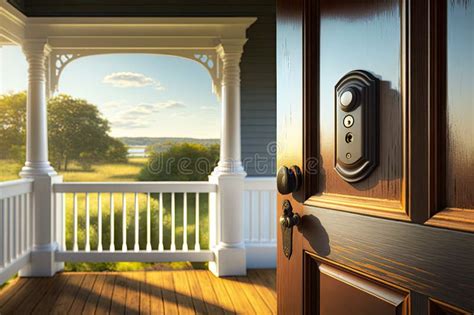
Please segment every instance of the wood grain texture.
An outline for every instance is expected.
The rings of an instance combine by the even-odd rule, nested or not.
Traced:
[[[368,217],[345,212],[333,211],[309,206],[304,208],[304,214],[302,222],[301,231],[305,236],[304,249],[317,254],[321,258],[358,270],[366,274],[427,296],[445,301],[466,309],[474,311],[474,265],[471,260],[474,255],[474,238],[473,234],[429,227],[420,225]]]
[[[100,273],[96,272],[86,273],[60,273],[51,278],[21,278],[0,290],[0,314],[16,314],[21,309],[22,313],[43,314],[122,314],[126,313],[147,314],[180,314],[184,313],[195,314],[276,314],[275,270],[251,270],[247,277],[216,278],[208,270],[115,272]]]
[[[429,315],[472,315],[472,313],[449,304],[433,299],[429,299],[428,308],[429,306]]]
[[[430,218],[426,224],[452,229],[474,232],[474,159],[474,147],[472,139],[474,135],[474,129],[472,125],[473,109],[473,91],[474,81],[471,69],[474,65],[474,41],[473,37],[474,19],[474,6],[472,2],[439,1],[432,4],[431,9],[431,54],[435,57],[431,64],[430,78],[431,82],[430,135],[430,173],[431,193]]]
[[[303,82],[304,70],[303,63],[303,36],[304,0],[277,0],[277,132],[278,154],[277,167],[297,165],[305,172],[303,161],[303,95],[304,91]],[[303,312],[302,270],[302,235],[293,230],[293,255],[288,259],[282,252],[282,235],[279,223],[277,225],[277,267],[278,314],[299,314]],[[292,203],[294,212],[299,214],[302,210],[301,204],[304,199],[304,193],[300,191],[297,195],[285,195],[278,194],[276,213],[277,222],[282,212],[281,206],[284,199],[289,199]]]
[[[461,208],[474,211],[474,129],[473,125],[474,111],[474,76],[473,72],[474,64],[474,3],[470,1],[449,1],[447,5],[447,76],[446,123],[446,208]]]
[[[405,172],[405,180],[403,189],[406,193],[405,205],[411,220],[418,223],[423,223],[429,215],[429,184],[428,180],[429,168],[428,156],[429,144],[428,137],[429,101],[428,97],[429,81],[428,77],[430,57],[429,52],[429,20],[429,0],[422,0],[418,1],[406,1],[405,16],[407,37],[404,41],[406,46],[404,57],[405,84],[407,92],[405,96],[406,101],[405,122],[403,130],[406,144],[406,153],[404,159],[406,165]]]
[[[350,313],[354,315],[378,315],[391,314],[404,315],[408,314],[408,292],[404,292],[396,288],[380,283],[343,269],[334,267],[314,260],[318,270],[317,280],[319,284],[318,291],[313,292],[313,297],[317,297],[319,314],[341,315]]]
[[[404,22],[403,17],[402,4],[399,0],[387,1],[379,1],[371,0],[363,1],[364,5],[354,5],[354,1],[331,1],[321,0],[319,4],[319,81],[318,121],[313,123],[314,127],[319,129],[319,184],[318,192],[336,195],[366,197],[376,199],[402,201],[403,159],[403,116],[405,104],[404,99],[405,90],[403,86],[404,81],[402,69],[403,39],[401,31]],[[347,183],[334,171],[335,161],[335,131],[334,88],[339,79],[348,72],[357,69],[361,69],[370,72],[380,80],[380,93],[378,105],[379,118],[379,133],[373,137],[379,137],[379,165],[369,177],[357,183]],[[365,10],[352,10],[354,6],[365,7]],[[318,27],[316,22],[312,27]]]
[[[303,258],[303,253],[314,254],[321,263],[329,264],[391,287],[396,287],[410,295],[402,310],[410,307],[413,314],[427,314],[429,298],[440,300],[470,312],[474,311],[474,234],[450,230],[463,227],[473,228],[474,222],[464,208],[443,208],[443,200],[448,193],[445,172],[437,167],[446,162],[445,149],[440,144],[447,134],[432,129],[441,126],[434,117],[444,117],[442,93],[434,89],[442,87],[443,52],[443,29],[435,24],[443,21],[439,1],[322,1],[305,5],[287,6],[285,1],[278,2],[278,94],[278,137],[280,152],[278,166],[304,165],[304,187],[295,195],[279,196],[277,214],[284,199],[288,198],[296,212],[303,216],[301,226],[293,230],[293,255],[288,261],[281,252],[281,234],[278,240],[278,306],[280,312],[317,313],[320,305],[328,302],[329,297],[316,297],[310,293],[320,290],[319,269]],[[381,158],[379,169],[364,181],[352,186],[344,182],[334,173],[331,163],[334,145],[332,137],[334,130],[331,82],[359,63],[364,68],[373,69],[386,86],[382,88],[380,124]],[[309,176],[307,164],[314,158],[320,167],[318,174]],[[435,213],[429,224],[437,224],[445,229],[430,227],[422,224]],[[298,106],[304,107],[304,121]],[[460,197],[470,199],[469,193]],[[306,31],[301,34],[301,23]],[[464,81],[470,82],[471,74]],[[305,305],[302,311],[298,304]]]

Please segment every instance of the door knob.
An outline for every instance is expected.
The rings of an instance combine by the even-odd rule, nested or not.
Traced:
[[[301,186],[302,180],[302,176],[300,168],[295,165],[290,168],[283,166],[279,169],[277,176],[277,186],[279,193],[284,195],[292,193],[298,191]]]

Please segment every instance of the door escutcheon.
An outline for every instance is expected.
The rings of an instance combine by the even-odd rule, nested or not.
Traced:
[[[365,178],[374,170],[378,163],[378,86],[379,84],[378,79],[368,72],[360,70],[356,70],[348,73],[342,77],[335,87],[335,134],[335,169],[340,176],[347,182],[357,182]]]
[[[292,253],[292,235],[293,227],[298,225],[301,221],[300,217],[297,213],[293,213],[293,209],[289,200],[284,200],[282,206],[283,210],[283,214],[280,218],[280,223],[282,231],[282,237],[283,251],[285,256],[289,259]]]

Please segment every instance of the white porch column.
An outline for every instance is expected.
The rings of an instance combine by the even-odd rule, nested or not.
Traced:
[[[53,184],[62,180],[62,177],[58,176],[48,161],[47,101],[46,94],[46,60],[50,51],[46,40],[26,40],[23,45],[23,50],[29,65],[28,74],[27,117],[26,162],[20,173],[22,177],[34,179],[34,195],[33,199],[34,213],[34,247],[30,265],[19,272],[21,276],[52,276],[64,265],[55,263],[54,254],[57,248],[56,238],[58,234],[56,230],[60,225],[56,224],[58,218],[61,214],[56,214],[54,208],[55,204],[52,189]]]
[[[217,276],[246,275],[246,256],[243,235],[243,187],[246,174],[243,168],[241,160],[240,106],[240,62],[246,40],[238,40],[222,40],[218,52],[222,61],[222,71],[223,75],[222,84],[221,134],[220,161],[210,177],[210,181],[218,185],[218,189],[215,212],[210,214],[211,244],[216,260],[210,263],[209,268]]]

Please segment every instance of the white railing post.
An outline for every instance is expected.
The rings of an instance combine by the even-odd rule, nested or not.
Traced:
[[[29,65],[28,74],[27,117],[26,162],[20,174],[23,178],[34,178],[33,191],[33,205],[35,214],[33,223],[34,235],[34,247],[32,252],[30,265],[20,271],[20,276],[51,276],[63,268],[63,264],[55,262],[54,254],[58,247],[58,235],[62,234],[62,226],[57,219],[58,211],[54,207],[58,205],[52,192],[53,183],[62,182],[62,177],[58,176],[48,161],[48,157],[46,79],[46,60],[50,50],[45,39],[28,40],[23,43],[23,50]]]
[[[246,175],[241,162],[240,103],[240,62],[246,40],[227,40],[223,39],[218,49],[219,56],[222,61],[222,70],[223,74],[222,85],[221,135],[220,158],[218,165],[210,177],[210,181],[218,186],[218,192],[215,200],[216,204],[215,213],[209,216],[214,221],[209,223],[214,244],[213,249],[216,258],[215,262],[210,262],[209,267],[212,272],[219,276],[246,275],[246,255],[243,234],[243,195],[244,179]],[[210,205],[211,210],[214,205]]]

